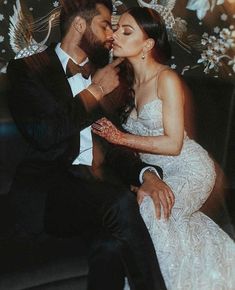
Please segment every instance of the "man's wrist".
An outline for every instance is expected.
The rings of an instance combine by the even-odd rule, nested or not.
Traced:
[[[146,166],[148,167],[144,167],[141,171],[139,175],[139,180],[141,184],[144,182],[144,177],[148,171],[149,172],[154,173],[159,179],[160,177],[160,176],[157,170],[152,166]]]
[[[91,84],[87,89],[97,100],[100,100],[105,94],[103,87],[100,84],[92,83]]]

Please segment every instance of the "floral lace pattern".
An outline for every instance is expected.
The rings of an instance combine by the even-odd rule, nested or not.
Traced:
[[[152,238],[163,276],[168,290],[235,290],[235,243],[223,230],[208,217],[201,212],[199,210],[210,194],[213,188],[216,176],[213,162],[203,148],[193,140],[189,139],[185,131],[184,144],[180,155],[176,156],[161,156],[153,154],[141,154],[141,159],[148,163],[158,165],[162,167],[164,174],[164,180],[172,189],[175,195],[175,202],[170,219],[167,221],[156,219],[154,206],[150,197],[146,197],[140,207],[140,211]],[[136,134],[144,136],[155,136],[163,134],[162,113],[162,104],[160,99],[156,99],[143,107],[138,115],[135,108],[123,127],[132,134]],[[125,290],[129,289],[128,283],[126,283]]]

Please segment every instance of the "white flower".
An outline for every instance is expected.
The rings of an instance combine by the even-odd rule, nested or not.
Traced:
[[[220,51],[222,47],[221,47],[219,43],[215,43],[213,46],[214,50],[218,52]]]
[[[7,0],[6,0],[3,2],[6,6],[7,3]]]
[[[53,4],[54,7],[58,7],[59,5],[59,1],[54,1]]]
[[[208,36],[208,33],[204,32],[202,36],[204,38],[208,38],[209,34]]]
[[[0,14],[0,21],[3,21],[4,19],[4,15],[2,14]]]
[[[4,36],[0,35],[0,43],[4,41]]]
[[[210,36],[209,39],[209,43],[212,43],[216,41],[216,37],[214,36]]]
[[[4,53],[7,51],[4,49],[3,48],[1,52]]]
[[[220,33],[220,37],[225,38],[228,36],[230,36],[230,32],[231,33],[229,29],[227,28],[223,28]]]
[[[205,39],[201,39],[201,43],[202,45],[206,45],[207,44],[207,40]]]
[[[215,27],[214,28],[214,33],[218,34],[220,32],[220,28],[217,26]]]
[[[30,7],[29,10],[32,11],[33,11],[33,7]]]
[[[228,15],[224,13],[220,16],[220,17],[222,21],[226,21],[228,19]]]
[[[176,64],[171,64],[171,66],[169,66],[173,69],[176,69],[177,65],[176,67]]]

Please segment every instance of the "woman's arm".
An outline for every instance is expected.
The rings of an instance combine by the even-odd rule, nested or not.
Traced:
[[[175,72],[167,70],[162,72],[158,80],[159,87],[158,88],[158,95],[162,102],[163,121],[164,135],[158,136],[138,136],[122,132],[115,127],[111,122],[104,118],[100,120],[93,125],[93,131],[107,140],[112,143],[122,145],[142,152],[146,152],[155,154],[172,155],[178,155],[180,152],[182,147],[184,134],[184,92],[182,82]]]

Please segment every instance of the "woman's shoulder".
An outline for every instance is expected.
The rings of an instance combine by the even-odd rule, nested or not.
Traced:
[[[170,67],[167,65],[161,65],[159,68],[157,75],[158,79],[160,77],[175,78],[179,78],[178,73]]]
[[[162,67],[157,79],[157,86],[158,90],[159,98],[161,98],[171,95],[173,91],[174,96],[175,95],[177,91],[178,92],[182,91],[182,80],[176,71],[175,71],[168,66],[163,66],[165,67]]]
[[[159,85],[179,83],[182,81],[177,72],[173,70],[173,69],[166,65],[162,65],[159,70],[159,71],[157,75],[157,82],[159,82]]]

